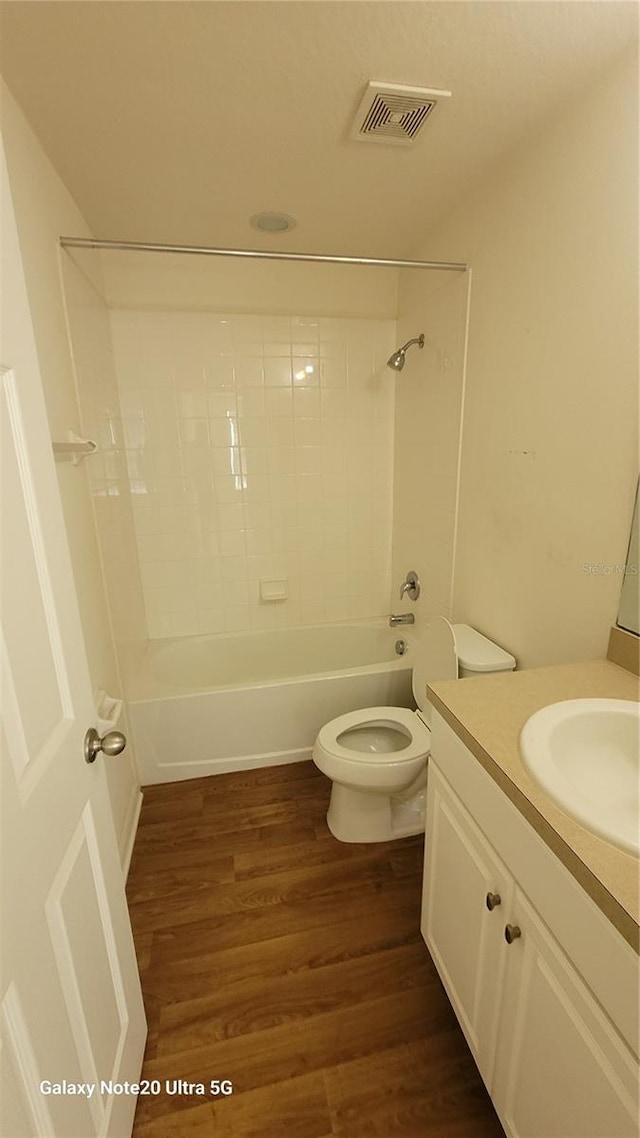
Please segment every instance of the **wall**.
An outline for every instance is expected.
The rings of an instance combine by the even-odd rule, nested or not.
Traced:
[[[394,611],[414,612],[417,632],[421,631],[432,616],[451,616],[459,454],[460,450],[469,277],[466,273],[408,271],[400,273],[398,339],[401,344],[424,331],[425,349],[414,346],[407,352],[405,367],[397,377],[396,388],[392,598]],[[399,601],[397,592],[409,569],[417,571],[422,586],[418,601]]]
[[[126,251],[100,252],[106,301],[113,308],[255,313],[274,315],[345,316],[367,318],[395,318],[397,305],[398,273],[396,269],[352,265],[283,261]]]
[[[83,433],[66,325],[60,274],[58,235],[67,232],[88,236],[88,229],[73,200],[43,152],[28,123],[7,89],[2,87],[3,134],[49,422],[53,439],[66,440],[68,428]],[[86,464],[77,468],[68,463],[56,466],[92,683],[95,693],[101,688],[119,696],[121,688],[105,592]],[[138,779],[130,746],[123,755],[105,765],[116,830],[123,862],[126,858],[138,797]],[[95,273],[95,265],[86,265],[88,272]]]
[[[609,626],[615,622],[621,581],[616,575],[587,568],[625,562],[638,469],[638,261],[637,174],[638,170],[637,63],[635,56],[619,61],[614,70],[528,139],[431,234],[418,255],[469,261],[473,270],[453,616],[472,624],[507,648],[526,667],[605,656]]]
[[[293,625],[387,614],[390,585],[394,375],[383,365],[396,345],[395,320],[171,311],[113,311],[112,328],[149,635],[153,638]],[[260,579],[287,579],[288,600],[264,603],[260,598]],[[274,289],[263,298],[264,304],[283,294]]]

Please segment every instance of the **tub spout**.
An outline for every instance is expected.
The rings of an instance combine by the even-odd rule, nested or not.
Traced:
[[[404,614],[391,614],[389,618],[389,627],[395,627],[399,625],[414,624],[415,621],[415,617],[413,613],[408,613]]]

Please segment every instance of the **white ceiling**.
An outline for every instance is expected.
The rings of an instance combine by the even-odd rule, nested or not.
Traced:
[[[409,257],[434,221],[506,151],[636,40],[638,9],[631,1],[480,0],[338,0],[220,0],[2,2],[2,71],[96,236],[125,239]],[[347,130],[368,79],[450,89],[454,97],[440,105],[411,150],[349,141]],[[265,236],[248,227],[249,216],[265,209],[294,214],[299,226],[287,235]]]

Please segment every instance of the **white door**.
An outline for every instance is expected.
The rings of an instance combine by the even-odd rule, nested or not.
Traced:
[[[638,1066],[633,1056],[523,894],[516,889],[515,901],[508,918],[522,933],[506,950],[507,960],[492,1097],[508,1138],[638,1138]]]
[[[0,348],[2,483],[2,788],[3,898],[0,1030],[2,1065],[2,1138],[92,1138],[96,1135],[125,1138],[131,1131],[136,1095],[110,1093],[101,1083],[138,1079],[147,1028],[101,754],[91,766],[83,760],[83,738],[95,715],[54,464],[3,151],[0,147],[2,206],[2,344]]]

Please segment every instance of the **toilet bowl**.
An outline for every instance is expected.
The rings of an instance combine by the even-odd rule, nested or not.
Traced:
[[[381,842],[419,833],[424,830],[427,759],[430,751],[430,706],[426,698],[426,685],[434,680],[514,669],[516,662],[512,656],[467,625],[452,625],[443,618],[436,618],[429,625],[421,641],[416,645],[412,684],[418,710],[396,707],[376,707],[357,710],[333,719],[321,728],[313,748],[313,762],[333,783],[327,821],[330,830],[337,839],[346,842]]]

